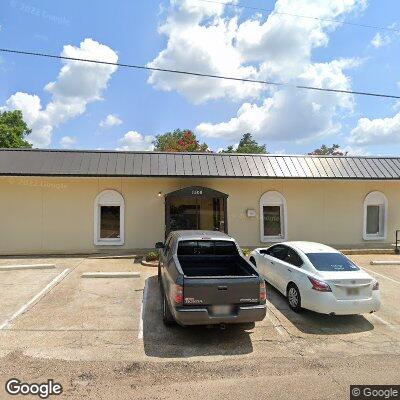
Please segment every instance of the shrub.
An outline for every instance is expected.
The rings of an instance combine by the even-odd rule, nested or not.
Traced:
[[[153,261],[157,261],[159,258],[159,253],[155,251],[152,251],[146,254],[148,255],[145,256],[145,260],[149,262]]]

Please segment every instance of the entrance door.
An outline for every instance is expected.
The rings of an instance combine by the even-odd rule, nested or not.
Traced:
[[[182,189],[166,195],[165,207],[166,225],[166,236],[170,231],[181,230],[210,230],[227,232],[226,207],[227,195],[211,189],[199,187],[191,187]]]

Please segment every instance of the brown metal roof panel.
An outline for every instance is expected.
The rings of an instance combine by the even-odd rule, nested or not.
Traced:
[[[216,163],[216,157],[211,155],[207,155],[206,157],[208,164],[209,172],[211,176],[219,176]],[[220,158],[219,156],[218,158]]]
[[[125,159],[124,170],[124,174],[128,176],[130,176],[134,175],[134,158],[135,156],[136,155],[127,153]]]
[[[108,153],[100,153],[100,160],[99,160],[97,173],[100,175],[106,175],[107,168],[108,162]]]
[[[183,156],[181,155],[176,155],[174,156],[175,160],[175,163],[176,175],[181,176],[181,175],[185,175],[183,164]]]
[[[195,176],[199,176],[201,175],[201,171],[200,167],[199,156],[196,154],[192,154],[194,155],[191,155],[192,164],[193,174]]]
[[[290,176],[293,177],[298,177],[299,175],[299,174],[292,160],[292,157],[282,157],[289,171]]]
[[[259,177],[260,175],[254,160],[253,156],[243,156],[245,159],[247,163],[247,165],[250,171],[251,176],[254,176]]]
[[[364,178],[370,178],[371,176],[369,172],[362,162],[358,159],[353,159],[358,169]]]
[[[387,159],[388,164],[391,165],[392,169],[395,171],[397,179],[398,178],[400,178],[400,160],[391,158],[392,159]]]
[[[40,174],[48,174],[52,169],[53,165],[56,161],[57,157],[59,153],[53,152],[52,152],[46,157],[44,157],[42,165],[40,170]]]
[[[321,173],[320,172],[313,161],[314,160],[310,157],[305,157],[304,160],[308,167],[311,173],[314,178],[319,178],[321,177]]]
[[[307,176],[307,175],[299,161],[297,157],[292,157],[291,160],[297,172],[298,176],[299,177],[303,178]]]
[[[90,154],[88,153],[82,153],[82,159],[79,167],[79,171],[77,173],[80,175],[88,175],[89,168],[90,164]]]
[[[111,176],[115,175],[116,172],[117,156],[119,154],[115,153],[110,153],[109,156],[106,171],[106,175],[110,175]]]
[[[228,156],[221,156],[219,157],[215,157],[218,173],[221,176],[231,176],[229,177],[235,176],[235,173],[233,167],[231,158]]]
[[[375,178],[379,176],[378,175],[375,171],[375,169],[371,167],[371,166],[367,160],[363,159],[360,158],[360,162],[364,167],[367,171],[369,175],[371,178]]]
[[[327,158],[323,157],[321,157],[317,159],[321,164],[324,170],[328,177],[333,178],[335,178],[336,177],[332,169],[327,161]]]
[[[266,170],[262,161],[262,158],[259,156],[254,156],[253,159],[257,169],[260,177],[267,177],[268,175]]]
[[[150,155],[150,174],[151,176],[155,176],[159,175],[159,154],[155,153]]]
[[[116,167],[115,172],[117,175],[125,175],[125,167],[126,157],[126,153],[119,153],[117,157]]]
[[[320,159],[321,158],[312,157],[311,160],[315,165],[319,173],[319,177],[322,178],[330,177],[327,171],[325,169],[323,164]]]
[[[384,159],[380,159],[380,162],[384,165],[385,169],[389,172],[392,178],[396,177],[397,175],[396,171],[395,170],[392,166],[388,161],[389,160]]]
[[[75,175],[79,174],[81,164],[83,159],[84,153],[78,152],[74,153],[71,153],[70,156],[71,159],[71,163],[67,171],[65,171],[65,173],[71,175]]]
[[[276,178],[277,177],[284,177],[285,175],[281,169],[276,157],[268,157],[268,159],[274,172]]]
[[[88,171],[88,175],[96,175],[98,172],[98,168],[100,160],[101,153],[88,153],[89,162]]]
[[[142,174],[143,154],[134,154],[133,163],[133,174],[134,176],[138,176],[142,175]]]
[[[276,158],[277,162],[282,172],[284,177],[292,177],[291,173],[285,161],[284,157],[279,156],[277,157]]]
[[[243,176],[243,172],[240,164],[238,156],[231,155],[233,156],[229,156],[229,158],[231,162],[234,174],[234,176]]]
[[[244,156],[238,156],[238,160],[242,171],[243,176],[248,177],[252,176],[251,175],[250,169]]]
[[[150,154],[143,154],[142,164],[141,175],[149,176],[150,174]]]
[[[332,176],[333,176],[337,178],[341,178],[342,176],[342,175],[339,170],[337,166],[334,162],[332,158],[324,158],[325,162],[328,164],[329,168],[330,172],[331,170]]]
[[[392,174],[388,171],[387,167],[382,163],[382,160],[378,159],[373,159],[374,163],[379,169],[385,178],[392,178]]]
[[[208,176],[210,174],[209,170],[208,161],[207,163],[207,158],[203,156],[200,156],[199,159],[200,165],[201,175],[206,176]]]
[[[184,155],[183,156],[183,162],[184,174],[189,176],[193,174],[191,158],[191,156],[187,154],[186,154]]]
[[[167,156],[164,154],[159,154],[158,161],[158,174],[164,176],[162,175],[167,175],[168,172],[167,167]]]

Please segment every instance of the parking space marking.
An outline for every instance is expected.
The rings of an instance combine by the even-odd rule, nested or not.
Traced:
[[[143,339],[143,321],[145,309],[145,305],[147,301],[148,287],[148,280],[146,280],[143,292],[143,296],[142,300],[140,313],[139,326],[138,339]]]
[[[58,275],[44,288],[38,293],[29,301],[25,304],[16,312],[8,319],[2,324],[0,326],[0,330],[4,330],[8,328],[14,319],[15,319],[19,316],[28,310],[30,306],[31,306],[37,302],[43,297],[54,287],[69,273],[70,269],[68,267]]]
[[[383,324],[387,326],[392,329],[396,329],[396,326],[393,325],[387,321],[383,319],[375,314],[371,314],[371,316],[379,321]]]
[[[394,279],[386,276],[382,274],[376,272],[372,270],[366,268],[362,268],[365,270],[369,272],[384,278],[398,284],[400,284],[400,281]]]

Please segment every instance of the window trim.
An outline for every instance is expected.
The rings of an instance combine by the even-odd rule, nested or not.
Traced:
[[[387,237],[387,224],[388,202],[386,197],[383,192],[378,191],[374,191],[367,194],[364,200],[363,211],[363,239],[367,241],[374,240],[385,240]],[[379,206],[380,214],[383,209],[383,214],[379,219],[379,234],[367,234],[367,206]]]
[[[125,233],[124,219],[125,203],[123,196],[117,191],[112,189],[108,189],[101,192],[96,196],[94,204],[94,244],[97,246],[120,246],[124,245]],[[120,238],[100,238],[100,229],[101,225],[100,221],[101,215],[101,206],[116,206],[120,207]]]
[[[259,205],[260,215],[259,214],[260,224],[260,243],[267,243],[278,242],[282,241],[287,240],[287,235],[288,231],[287,226],[287,205],[285,197],[281,193],[277,191],[268,191],[263,193],[260,199]],[[264,224],[263,207],[266,206],[280,206],[281,230],[282,234],[277,236],[264,236]]]

